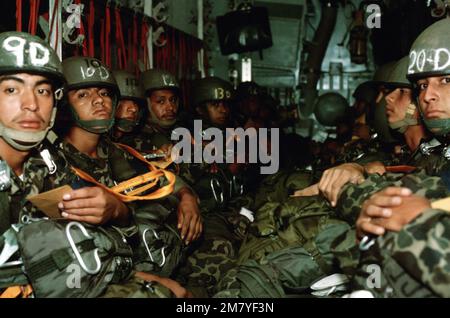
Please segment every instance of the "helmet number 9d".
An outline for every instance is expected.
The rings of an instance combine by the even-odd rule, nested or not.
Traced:
[[[91,78],[92,77],[97,73],[103,81],[110,77],[109,71],[96,60],[90,59],[85,59],[85,60],[87,67],[80,67],[81,73],[83,77],[83,79]]]
[[[215,87],[214,92],[215,99],[228,99],[232,96],[231,95],[230,91],[226,90],[225,90],[222,88],[216,88]]]
[[[36,42],[28,42],[28,47],[26,47],[27,43],[27,40],[16,36],[12,36],[5,39],[3,43],[3,48],[7,51],[13,54],[16,58],[16,65],[19,67],[23,67],[25,62],[26,54],[28,54],[28,62],[33,66],[44,66],[49,62],[50,54],[49,50],[41,44]]]

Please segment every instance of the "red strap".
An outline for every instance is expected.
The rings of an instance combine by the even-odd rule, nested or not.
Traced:
[[[88,20],[88,33],[89,37],[88,42],[88,50],[90,58],[95,56],[95,49],[94,38],[95,34],[94,34],[95,14],[95,9],[94,0],[90,0],[90,6]]]
[[[36,33],[37,27],[37,23],[39,12],[39,8],[40,0],[30,0],[30,13],[28,29],[28,33],[35,35]]]
[[[120,7],[116,6],[115,10],[116,32],[116,43],[118,50],[118,60],[119,68],[122,69],[127,68],[127,64],[126,49],[123,33],[122,26],[120,11]]]
[[[16,0],[16,31],[22,32],[22,0]]]
[[[104,61],[105,61],[106,57],[105,46],[105,20],[103,19],[101,19],[101,32],[100,36],[101,40],[100,42],[101,56],[101,60]]]
[[[137,15],[135,14],[133,18],[132,40],[132,60],[136,63],[135,66],[135,70],[136,76],[138,75],[139,71],[137,64],[138,58],[138,49],[139,45],[138,40],[138,32]]]
[[[410,173],[417,169],[417,168],[413,166],[403,165],[400,165],[396,166],[387,166],[385,167],[387,172],[398,173]]]
[[[143,50],[143,58],[144,70],[148,70],[149,69],[148,52],[148,48],[147,44],[149,29],[147,22],[143,18],[142,25],[141,39],[141,43]]]
[[[111,18],[110,7],[108,3],[106,6],[106,11],[105,30],[105,57],[104,61],[106,65],[110,68],[111,66],[111,60],[110,43],[111,23]]]

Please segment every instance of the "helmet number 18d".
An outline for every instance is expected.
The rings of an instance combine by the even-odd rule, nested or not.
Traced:
[[[215,88],[214,91],[214,95],[216,99],[229,99],[231,96],[231,92],[222,88]]]
[[[23,67],[25,62],[25,58],[28,57],[28,62],[33,66],[44,66],[49,62],[50,54],[49,50],[41,44],[36,42],[29,42],[25,39],[15,36],[11,36],[4,40],[3,44],[3,48],[7,51],[13,54],[16,58],[16,65],[19,67]]]

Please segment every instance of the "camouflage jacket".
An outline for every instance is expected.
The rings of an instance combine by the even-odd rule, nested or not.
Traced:
[[[350,274],[354,275],[352,290],[364,289],[368,290],[377,297],[430,297],[434,296],[449,297],[448,286],[450,279],[450,273],[447,255],[449,253],[450,239],[445,233],[450,230],[448,219],[448,212],[430,209],[424,212],[418,217],[403,228],[399,233],[389,232],[376,240],[376,244],[367,251],[353,253],[353,257],[360,260],[356,271]],[[354,223],[360,211],[363,202],[373,194],[388,186],[402,186],[410,188],[415,194],[423,196],[432,201],[450,196],[449,178],[450,170],[450,163],[442,156],[432,156],[431,166],[423,168],[414,173],[405,175],[401,174],[372,175],[360,186],[348,185],[341,194],[338,204],[338,210],[347,221]],[[344,253],[338,247],[336,255],[342,261]],[[342,237],[336,240],[335,245],[339,246]]]
[[[164,145],[173,143],[171,139],[172,129],[165,129],[152,125],[147,124],[140,130],[142,131],[126,134],[117,142],[120,142],[126,144],[132,147],[142,153],[146,154],[154,151],[160,148]]]
[[[24,164],[23,177],[23,181],[10,170],[10,185],[0,192],[0,234],[7,230],[13,224],[22,222],[27,223],[27,218],[36,218],[46,216],[29,202],[26,198],[31,195],[42,193],[66,184],[71,184],[78,179],[69,168],[68,164],[64,158],[50,145],[45,143],[40,149],[49,149],[53,161],[56,166],[56,171],[51,174],[48,167],[40,155],[38,151],[34,150]]]

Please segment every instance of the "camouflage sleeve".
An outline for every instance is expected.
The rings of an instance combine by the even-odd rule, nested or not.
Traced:
[[[420,170],[411,174],[402,174],[386,173],[385,175],[371,174],[361,185],[350,184],[346,185],[341,193],[338,201],[337,210],[339,215],[351,224],[355,224],[357,218],[364,202],[373,194],[380,191],[385,188],[391,186],[400,186],[409,188],[415,194],[424,196],[431,200],[441,198],[448,196],[448,191],[440,178],[427,175],[424,170]]]
[[[395,237],[392,257],[412,276],[419,281],[425,284],[437,294],[443,297],[450,297],[450,213],[441,210],[428,209],[409,224],[404,227]]]

